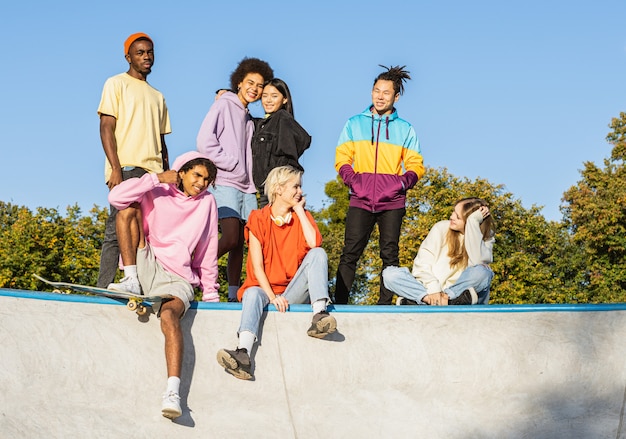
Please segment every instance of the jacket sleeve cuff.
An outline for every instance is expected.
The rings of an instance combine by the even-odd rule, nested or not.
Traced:
[[[219,296],[218,292],[214,291],[212,292],[204,292],[203,294],[202,301],[205,302],[219,302]]]
[[[351,165],[345,164],[339,170],[339,174],[344,182],[344,183],[348,185],[350,184],[355,173]]]
[[[149,173],[150,179],[151,179],[154,186],[155,187],[159,185],[160,183],[158,175],[155,173]]]
[[[411,189],[417,183],[418,179],[418,178],[417,174],[413,171],[408,171],[401,176],[401,177],[405,190]]]
[[[474,219],[479,223],[477,224],[482,224],[484,218],[481,211],[480,210],[476,210],[467,218],[470,219]]]

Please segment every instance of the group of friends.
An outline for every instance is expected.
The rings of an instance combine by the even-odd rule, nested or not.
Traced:
[[[303,169],[298,160],[311,144],[311,136],[295,120],[291,95],[286,82],[277,78],[267,61],[245,57],[230,75],[230,88],[219,90],[198,132],[196,149],[182,154],[170,164],[164,136],[171,132],[169,114],[163,95],[146,81],[154,63],[154,42],[146,33],[135,33],[124,41],[124,54],[129,70],[106,80],[98,109],[101,139],[105,155],[105,181],[109,188],[110,212],[106,226],[97,286],[144,295],[170,294],[174,298],[163,302],[157,311],[164,337],[168,381],[162,404],[162,415],[172,419],[182,415],[179,393],[183,354],[183,337],[180,321],[194,299],[195,288],[202,291],[202,301],[219,302],[218,258],[228,253],[228,301],[243,302],[236,349],[220,349],[216,360],[230,374],[244,380],[252,379],[251,353],[258,336],[263,311],[270,304],[283,313],[293,304],[310,303],[313,315],[307,335],[322,339],[337,331],[337,322],[327,309],[331,301],[328,285],[328,258],[322,247],[322,236],[307,206],[302,190]],[[420,246],[411,271],[399,265],[398,246],[407,193],[425,173],[418,139],[412,125],[398,116],[395,106],[411,76],[402,66],[383,67],[384,71],[374,79],[371,105],[347,121],[336,146],[335,168],[349,189],[350,198],[346,221],[344,244],[336,276],[333,303],[348,304],[357,264],[377,224],[382,265],[379,305],[390,305],[395,295],[399,304],[440,305],[487,304],[493,273],[490,268],[495,227],[487,203],[480,198],[465,198],[456,202],[450,219],[436,223]],[[266,116],[253,119],[247,105],[260,99]],[[245,243],[248,249],[245,281],[240,284]],[[114,283],[120,264],[125,276]]]

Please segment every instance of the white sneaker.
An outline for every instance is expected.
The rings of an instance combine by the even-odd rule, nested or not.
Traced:
[[[180,397],[178,393],[171,391],[164,394],[162,404],[162,415],[167,418],[174,419],[181,416],[182,412],[180,404]]]
[[[111,290],[133,294],[137,295],[141,295],[141,287],[137,277],[127,276],[122,278],[119,283],[110,283],[107,288]]]

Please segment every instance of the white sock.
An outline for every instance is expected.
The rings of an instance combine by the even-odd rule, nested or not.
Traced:
[[[178,394],[179,393],[180,383],[180,378],[175,376],[172,376],[168,378],[167,383],[167,393],[173,392]]]
[[[313,312],[314,315],[327,309],[327,300],[325,299],[319,299],[312,304]]]
[[[137,265],[130,265],[124,267],[124,273],[126,277],[132,277],[137,278]]]
[[[228,298],[231,299],[235,299],[237,298],[237,294],[239,287],[240,286],[233,286],[229,285],[228,288]]]
[[[239,349],[243,348],[247,349],[248,355],[250,355],[252,350],[253,345],[256,339],[256,337],[252,332],[248,331],[242,331],[239,335],[239,340],[238,347]]]

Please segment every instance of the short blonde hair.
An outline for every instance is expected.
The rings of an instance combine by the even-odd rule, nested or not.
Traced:
[[[264,191],[268,198],[270,204],[274,203],[279,188],[295,177],[302,177],[303,172],[291,166],[287,165],[274,168],[270,171],[264,182]]]

